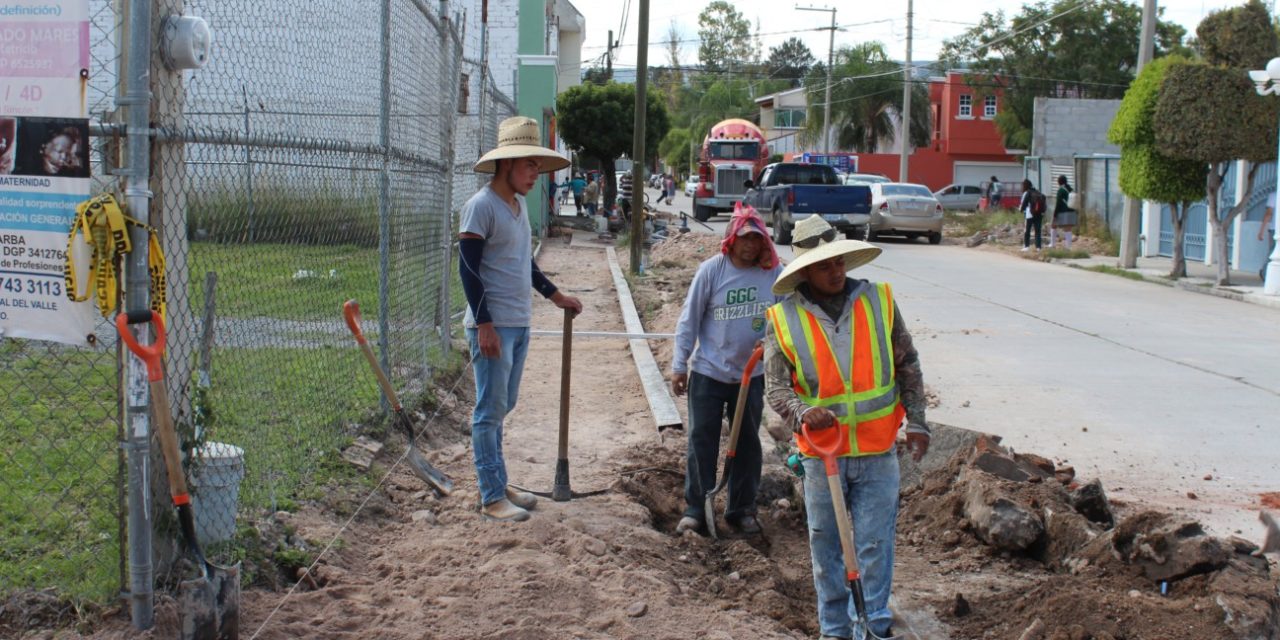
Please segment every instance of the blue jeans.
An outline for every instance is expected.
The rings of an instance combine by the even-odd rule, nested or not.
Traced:
[[[714,488],[718,481],[717,470],[722,422],[726,417],[732,422],[738,394],[742,386],[738,383],[725,383],[691,371],[687,388],[690,425],[687,449],[687,462],[684,491],[687,505],[683,514],[702,521],[704,517],[705,494]],[[756,514],[756,498],[761,476],[762,454],[758,433],[763,409],[764,375],[752,377],[735,452],[735,462],[728,481],[725,517],[728,522],[736,521],[744,516]]]
[[[495,327],[501,342],[501,352],[498,358],[488,358],[481,355],[478,342],[477,329],[466,328],[475,380],[477,397],[472,418],[472,437],[473,457],[482,504],[487,505],[504,499],[508,480],[502,448],[503,420],[515,406],[529,342],[529,327]]]
[[[896,451],[892,449],[885,454],[838,458],[841,484],[853,524],[857,558],[861,573],[871,631],[884,636],[892,621],[889,600],[891,590],[899,489],[899,467]],[[804,493],[821,634],[846,638],[860,636],[861,630],[855,631],[856,612],[843,565],[841,545],[825,469],[820,458],[804,459]]]

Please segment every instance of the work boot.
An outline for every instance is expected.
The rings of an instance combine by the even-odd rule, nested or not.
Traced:
[[[704,524],[702,520],[689,516],[683,516],[678,523],[676,529],[676,534],[683,534],[688,531],[693,531],[701,534]]]
[[[527,492],[514,490],[509,485],[505,491],[506,497],[511,503],[520,508],[527,510],[532,510],[536,508],[537,502],[537,498],[534,494]]]
[[[528,511],[515,505],[509,500],[504,498],[489,504],[482,507],[481,512],[486,519],[504,521],[518,522],[527,520],[531,517]]]
[[[730,519],[726,519],[726,521],[732,529],[741,534],[748,535],[757,535],[761,533],[762,529],[757,519],[754,515],[748,514],[738,518]]]

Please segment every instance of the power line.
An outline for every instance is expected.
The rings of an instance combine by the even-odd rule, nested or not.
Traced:
[[[816,28],[798,29],[755,34],[757,37],[762,36],[783,35],[831,30],[829,26]],[[837,25],[837,30],[841,30],[852,27],[865,26],[893,21],[893,19],[882,19],[878,20],[858,23],[852,23],[841,25]],[[680,44],[697,43],[701,43],[701,38],[679,39],[676,42]],[[672,42],[669,40],[661,40],[663,41],[649,42],[649,46],[662,46]],[[582,47],[582,51],[606,48],[601,46],[591,46],[587,47]],[[625,44],[615,48],[629,47],[638,46],[635,44]]]

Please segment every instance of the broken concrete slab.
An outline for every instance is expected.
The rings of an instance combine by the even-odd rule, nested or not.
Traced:
[[[964,514],[970,523],[974,534],[987,544],[1002,550],[1023,551],[1040,539],[1044,532],[1044,524],[1036,512],[1010,498],[995,485],[970,478],[977,471],[967,470],[961,475],[961,482],[968,484],[964,505]]]
[[[374,460],[383,447],[382,443],[373,440],[365,436],[358,436],[352,444],[341,452],[342,458],[353,465],[365,471],[369,470]]]
[[[931,435],[929,451],[919,463],[914,462],[903,446],[899,446],[898,451],[901,487],[903,491],[920,486],[923,476],[934,470],[946,467],[954,454],[960,451],[970,451],[980,439],[984,438],[998,448],[999,437],[963,428],[935,422],[931,422]]]
[[[1233,547],[1225,541],[1206,534],[1199,523],[1191,521],[1170,521],[1134,535],[1126,560],[1139,568],[1148,579],[1155,581],[1175,580],[1199,574],[1209,573],[1225,567],[1234,554]]]
[[[1071,493],[1071,504],[1079,513],[1091,521],[1111,528],[1115,523],[1115,519],[1105,492],[1099,479],[1095,479],[1087,484],[1080,487]]]

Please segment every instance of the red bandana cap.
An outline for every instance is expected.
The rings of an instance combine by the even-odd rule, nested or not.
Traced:
[[[762,237],[764,245],[758,264],[763,269],[771,269],[780,262],[773,242],[763,220],[753,207],[739,202],[735,204],[735,209],[721,244],[721,253],[727,255],[731,250],[737,238],[742,235],[749,233],[758,233]]]

